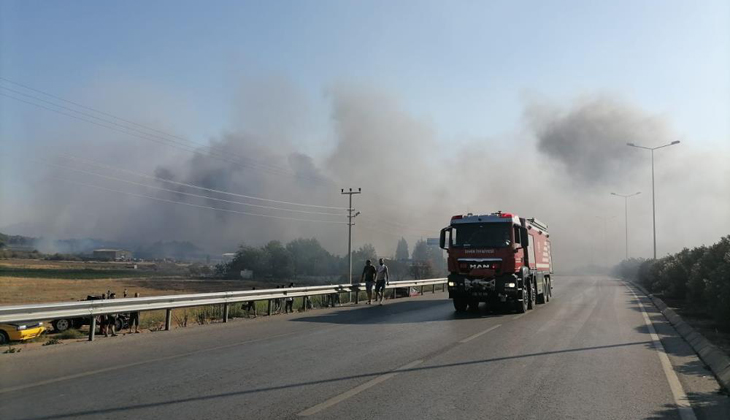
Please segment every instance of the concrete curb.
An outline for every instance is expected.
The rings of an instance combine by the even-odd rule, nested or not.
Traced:
[[[675,329],[699,356],[702,361],[708,366],[715,376],[720,384],[725,390],[730,391],[730,357],[720,349],[714,345],[688,324],[674,311],[668,307],[662,300],[654,296],[643,287],[633,282],[629,282],[648,297]]]

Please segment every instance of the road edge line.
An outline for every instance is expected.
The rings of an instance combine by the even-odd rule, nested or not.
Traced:
[[[657,352],[664,372],[670,387],[676,407],[682,420],[697,420],[696,416],[685,392],[671,362],[650,318],[647,313],[643,304],[634,290],[624,283],[636,299],[639,306],[645,323],[649,331],[651,339]]]

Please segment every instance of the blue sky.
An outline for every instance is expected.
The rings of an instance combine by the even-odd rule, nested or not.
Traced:
[[[525,104],[545,100],[564,108],[583,95],[609,95],[667,120],[678,138],[695,149],[728,151],[730,133],[730,2],[709,0],[700,2],[672,1],[511,1],[453,2],[431,1],[324,1],[212,2],[186,1],[64,2],[0,1],[0,76],[5,78],[201,142],[230,130],[281,130],[301,135],[301,151],[313,154],[323,151],[332,135],[330,92],[342,85],[369,88],[392,95],[408,113],[432,126],[445,151],[452,142],[484,141],[497,143],[523,131]],[[28,164],[18,159],[48,145],[77,147],[73,140],[88,133],[110,135],[107,131],[0,96],[0,227],[23,220],[32,188],[16,175]],[[282,97],[273,104],[287,108],[288,118],[280,122],[270,116],[283,110],[241,100],[242,92],[257,92]]]
[[[351,2],[347,1],[255,2],[41,2],[2,2],[2,54],[0,72],[3,76],[69,98],[76,98],[91,85],[129,81],[157,86],[203,106],[195,107],[197,125],[179,128],[188,135],[213,135],[230,124],[232,96],[241,78],[279,77],[289,80],[313,102],[315,116],[326,116],[326,89],[339,82],[370,85],[392,92],[415,114],[432,120],[444,138],[460,135],[484,137],[512,130],[520,119],[525,95],[538,94],[559,102],[586,93],[602,92],[618,95],[650,112],[668,116],[679,133],[700,142],[726,142],[730,135],[727,116],[730,112],[730,7],[726,1],[684,2],[680,1],[572,2],[450,2]],[[20,107],[3,98],[3,111]]]

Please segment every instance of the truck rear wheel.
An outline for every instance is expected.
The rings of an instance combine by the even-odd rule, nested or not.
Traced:
[[[544,304],[548,302],[549,301],[548,292],[548,285],[547,280],[543,279],[542,282],[542,293],[537,296],[537,303],[540,304]]]
[[[530,285],[528,291],[528,309],[532,309],[535,308],[536,303],[536,289],[535,282],[531,280]]]
[[[454,307],[457,313],[458,312],[464,312],[467,310],[468,302],[465,298],[461,297],[454,297],[453,300]]]
[[[550,278],[548,278],[548,299],[552,298],[552,282]]]

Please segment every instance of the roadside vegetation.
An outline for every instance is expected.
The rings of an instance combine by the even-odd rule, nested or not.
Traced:
[[[730,236],[726,236],[717,243],[710,246],[703,246],[690,249],[686,248],[679,252],[656,260],[634,259],[624,260],[614,268],[614,276],[638,282],[650,291],[693,315],[712,319],[718,328],[726,332],[730,332]]]
[[[231,261],[217,265],[215,272],[216,277],[231,279],[241,278],[241,272],[250,271],[250,275],[257,280],[304,280],[318,278],[327,282],[347,283],[347,276],[343,274],[347,271],[348,262],[346,254],[342,256],[332,254],[325,250],[315,238],[308,239],[300,238],[290,242],[285,245],[278,241],[272,241],[261,247],[241,245]],[[424,279],[444,275],[446,270],[446,262],[440,249],[427,245],[425,241],[420,240],[415,244],[412,254],[409,254],[407,242],[402,237],[397,244],[395,256],[379,255],[371,244],[366,244],[353,251],[352,259],[353,269],[353,280],[358,281],[364,263],[369,259],[376,265],[379,258],[385,258],[392,280]]]

